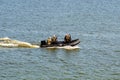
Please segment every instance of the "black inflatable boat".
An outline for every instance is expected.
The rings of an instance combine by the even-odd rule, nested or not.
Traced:
[[[44,48],[47,47],[58,47],[71,46],[75,46],[79,44],[80,42],[80,40],[78,39],[76,39],[71,41],[68,43],[67,41],[67,43],[63,41],[58,41],[55,43],[48,45],[46,41],[45,40],[41,41],[40,47]]]

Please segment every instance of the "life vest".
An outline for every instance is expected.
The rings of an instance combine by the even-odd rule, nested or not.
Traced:
[[[52,37],[52,41],[54,44],[57,40],[57,37],[55,36]]]
[[[64,37],[65,42],[70,42],[71,41],[71,37],[70,34],[65,35],[65,39]]]
[[[48,38],[47,40],[47,44],[50,45],[52,40],[50,39],[52,38]]]

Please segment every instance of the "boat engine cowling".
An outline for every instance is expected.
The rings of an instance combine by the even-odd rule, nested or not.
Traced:
[[[45,40],[42,40],[40,45],[43,46],[41,45],[46,45],[47,44]]]

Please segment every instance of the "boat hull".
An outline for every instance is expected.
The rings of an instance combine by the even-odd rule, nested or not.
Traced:
[[[72,42],[67,43],[63,41],[58,41],[55,43],[49,45],[44,41],[46,40],[41,41],[40,47],[44,48],[49,47],[58,47],[71,46],[75,46],[79,44],[80,42],[80,40],[79,39],[75,39],[75,40],[70,41]]]

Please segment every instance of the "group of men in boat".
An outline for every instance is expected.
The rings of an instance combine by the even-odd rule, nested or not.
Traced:
[[[53,36],[48,38],[47,41],[48,46],[49,45],[58,43],[57,42],[57,37],[58,36],[54,35]],[[69,43],[71,40],[71,35],[70,34],[66,34],[64,38],[64,42],[67,43]]]

